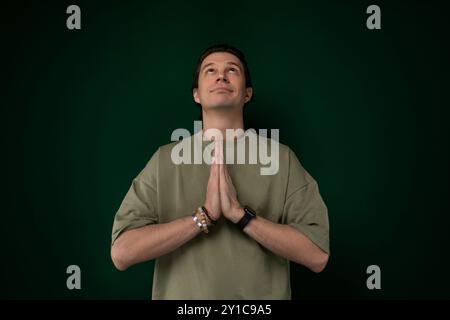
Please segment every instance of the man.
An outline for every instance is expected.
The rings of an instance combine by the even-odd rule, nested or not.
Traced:
[[[329,230],[327,209],[320,195],[317,183],[301,165],[294,153],[285,145],[279,144],[279,170],[273,175],[262,175],[260,171],[261,164],[225,164],[226,153],[231,152],[226,143],[216,136],[197,135],[160,147],[145,167],[134,180],[116,215],[113,226],[111,256],[116,267],[121,270],[140,262],[156,259],[153,286],[153,299],[291,299],[289,260],[303,265],[315,272],[321,272],[327,263],[329,254]],[[226,45],[218,45],[208,48],[200,57],[193,80],[193,96],[196,103],[201,105],[204,128],[202,134],[213,128],[225,135],[226,129],[244,129],[243,108],[251,100],[253,92],[250,75],[244,55],[236,48]],[[171,151],[179,143],[199,139],[202,150],[213,142],[212,163],[174,164]],[[235,143],[231,148],[239,148],[252,134],[231,137]],[[245,144],[247,155],[252,152]]]

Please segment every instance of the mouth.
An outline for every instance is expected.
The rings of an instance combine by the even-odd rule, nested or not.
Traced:
[[[228,88],[223,87],[219,87],[214,89],[213,89],[209,92],[222,92],[229,93],[233,92],[233,90]]]

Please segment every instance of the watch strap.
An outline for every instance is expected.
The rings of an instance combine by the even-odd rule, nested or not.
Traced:
[[[255,214],[250,211],[248,207],[245,207],[243,208],[244,212],[244,216],[236,223],[238,227],[242,230],[244,229],[251,220],[251,219],[255,218]]]

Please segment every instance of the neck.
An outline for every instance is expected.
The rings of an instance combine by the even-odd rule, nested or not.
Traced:
[[[206,110],[202,109],[203,125],[203,131],[210,129],[216,129],[221,131],[224,138],[226,137],[226,129],[233,129],[235,130],[240,129],[244,130],[242,107],[237,110]]]

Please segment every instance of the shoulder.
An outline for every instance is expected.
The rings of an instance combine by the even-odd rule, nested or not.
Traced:
[[[177,141],[172,142],[164,145],[160,146],[157,151],[159,153],[159,157],[160,157],[164,158],[168,156],[170,157],[173,147],[181,143],[189,141],[192,139],[192,136],[191,136],[184,139]]]
[[[274,135],[273,131],[270,137],[267,136],[266,132],[263,133],[262,131],[258,133],[256,130],[252,129],[248,129],[245,134],[247,136],[250,138],[252,137],[256,137],[259,145],[257,146],[266,146],[269,148],[278,148],[280,155],[288,155],[291,150],[287,145],[280,142],[279,140],[279,136],[278,134]]]
[[[174,156],[172,152],[179,152],[179,149],[186,150],[190,149],[192,153],[195,142],[194,141],[195,136],[191,135],[180,140],[169,143],[166,144],[159,147],[157,152],[159,153],[158,155],[161,162],[162,163],[175,163],[178,161],[173,161],[172,157]]]
[[[157,148],[147,162],[145,166],[140,173],[138,177],[147,180],[151,180],[153,176],[155,176],[160,170],[162,165],[170,163],[171,151],[174,146],[183,141],[184,140],[177,141],[162,145]]]
[[[273,151],[278,153],[279,157],[280,164],[285,164],[289,163],[291,155],[295,157],[295,154],[289,146],[280,142],[278,135],[274,137],[275,136],[268,137],[259,133],[254,132],[258,140],[258,148],[264,147],[268,152],[268,150]]]

